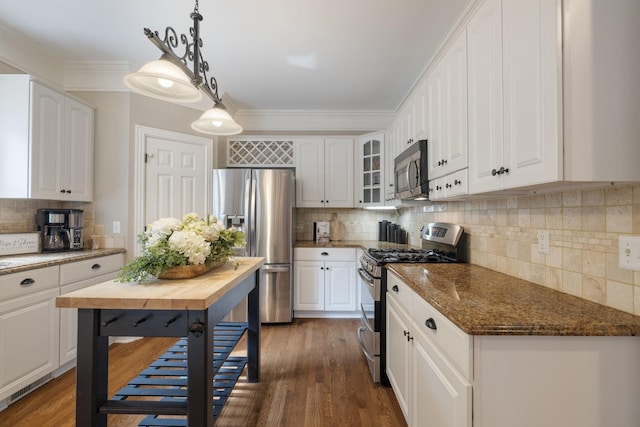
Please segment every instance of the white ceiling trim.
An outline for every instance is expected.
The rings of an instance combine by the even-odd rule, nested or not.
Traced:
[[[378,112],[364,111],[348,111],[292,110],[238,110],[233,118],[244,128],[245,132],[258,131],[344,131],[365,133],[385,129],[390,126],[395,116],[395,111],[382,111]]]
[[[6,24],[0,22],[0,60],[5,63],[24,72],[32,75],[55,86],[63,88],[64,73],[64,69],[62,61],[53,55],[46,49],[25,37]]]

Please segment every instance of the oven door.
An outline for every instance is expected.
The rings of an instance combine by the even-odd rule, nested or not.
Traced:
[[[376,307],[379,311],[379,302],[374,301],[369,284],[361,278],[360,282],[361,292],[360,318],[361,322],[357,330],[357,335],[361,349],[367,361],[374,382],[380,382],[380,332],[375,330],[376,318]]]

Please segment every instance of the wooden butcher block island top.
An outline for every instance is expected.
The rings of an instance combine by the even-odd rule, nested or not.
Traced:
[[[264,264],[264,257],[239,257],[222,266],[197,277],[188,279],[168,280],[155,279],[142,285],[135,282],[122,283],[112,280],[59,296],[56,300],[57,307],[66,308],[113,309],[178,310],[203,310],[212,305],[228,292],[252,274]]]

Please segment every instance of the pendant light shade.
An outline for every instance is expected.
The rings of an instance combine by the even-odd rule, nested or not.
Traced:
[[[124,83],[131,89],[140,94],[169,102],[188,103],[199,102],[202,98],[202,93],[179,67],[173,63],[163,54],[160,59],[145,64],[139,71],[129,74],[124,77]]]
[[[199,119],[192,123],[191,127],[198,132],[215,135],[227,136],[239,134],[242,130],[242,127],[235,122],[228,112],[224,108],[217,104],[214,107],[204,112]]]

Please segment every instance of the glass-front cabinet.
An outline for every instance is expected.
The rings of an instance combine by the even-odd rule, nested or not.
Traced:
[[[355,201],[357,207],[383,206],[385,197],[384,190],[384,172],[383,174],[384,163],[383,159],[384,153],[384,132],[377,132],[359,137],[357,141],[357,153],[356,158],[358,174],[358,180],[356,197]]]

